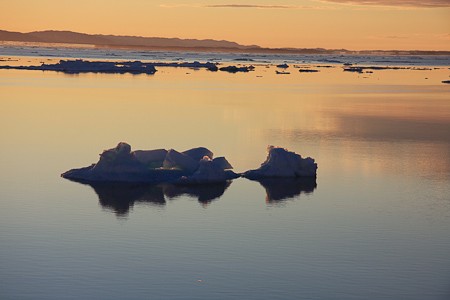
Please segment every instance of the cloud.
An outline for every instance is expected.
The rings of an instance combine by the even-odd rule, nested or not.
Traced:
[[[199,8],[203,7],[203,5],[197,4],[160,4],[159,7],[164,8],[181,8],[190,7]]]
[[[450,7],[450,0],[322,0],[322,2],[330,2],[343,4],[360,5],[383,6],[389,6],[412,7],[431,8],[446,7]]]
[[[435,34],[413,33],[415,34],[411,34],[389,35],[376,35],[368,36],[367,38],[374,40],[384,40],[388,39],[395,40],[431,40],[429,39],[436,41],[446,41],[450,40],[450,34],[448,33],[433,33]]]
[[[265,5],[261,4],[262,5],[256,4],[160,4],[159,7],[166,8],[183,8],[187,7],[194,8],[234,8],[241,9],[239,8],[248,9],[305,9],[312,9],[316,10],[327,9],[333,9],[332,7],[318,6],[309,6],[291,5],[269,4]]]
[[[300,8],[299,6],[287,5],[262,5],[244,4],[218,4],[214,5],[206,5],[203,7],[218,8],[249,8],[268,9],[295,9]]]

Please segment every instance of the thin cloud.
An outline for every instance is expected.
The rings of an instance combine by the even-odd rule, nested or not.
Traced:
[[[450,34],[446,33],[425,34],[419,33],[415,33],[417,34],[397,35],[378,35],[368,36],[369,39],[380,40],[390,39],[405,40],[431,39],[438,40],[450,40]]]
[[[298,9],[299,7],[300,6],[284,5],[261,5],[243,4],[219,4],[215,5],[206,5],[203,7],[218,8],[249,8],[268,9]]]
[[[195,8],[200,8],[204,6],[200,4],[160,4],[159,7],[164,8],[184,8],[188,7]]]
[[[450,0],[322,0],[322,2],[330,2],[343,4],[358,5],[382,6],[399,7],[410,7],[429,8],[450,7]]]
[[[281,5],[277,4],[269,5],[245,4],[160,4],[159,7],[164,8],[184,8],[188,7],[193,8],[225,8],[248,9],[308,9],[313,10],[332,9],[334,8],[323,6],[310,6],[288,5]]]
[[[386,39],[406,39],[409,37],[405,36],[398,36],[392,35],[390,36],[385,36]]]

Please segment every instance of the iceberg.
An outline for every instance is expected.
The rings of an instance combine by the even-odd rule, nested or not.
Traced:
[[[84,183],[97,182],[121,182],[144,183],[206,183],[221,182],[240,177],[240,175],[231,171],[232,167],[225,158],[220,158],[212,159],[213,154],[209,149],[202,147],[191,149],[184,152],[179,152],[173,149],[167,150],[164,149],[131,151],[131,147],[128,143],[121,142],[114,148],[102,152],[98,162],[89,166],[81,168],[72,169],[60,175],[64,178]]]
[[[260,168],[253,170],[246,171],[241,175],[249,179],[257,179],[275,177],[316,177],[317,165],[314,159],[309,157],[303,158],[300,155],[280,147],[268,146],[268,155],[266,161],[262,163]]]
[[[213,158],[213,154],[209,149],[202,147],[194,148],[183,152],[179,152],[173,149],[138,150],[132,151],[129,144],[121,142],[114,148],[103,151],[98,162],[87,167],[72,169],[60,175],[64,178],[83,183],[135,183],[158,184],[166,183],[183,184],[207,184],[225,182],[242,176],[252,180],[260,180],[266,178],[283,178],[316,177],[317,165],[314,159],[309,157],[304,158],[300,155],[280,147],[269,146],[267,160],[262,163],[260,168],[240,173],[235,173],[232,166],[225,157]]]

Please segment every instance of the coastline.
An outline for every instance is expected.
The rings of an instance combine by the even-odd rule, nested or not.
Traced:
[[[120,44],[116,45],[100,44],[75,43],[59,42],[46,42],[18,41],[0,40],[0,46],[38,47],[49,48],[57,47],[66,48],[116,50],[129,50],[152,51],[190,52],[217,53],[250,54],[272,54],[295,55],[346,55],[363,55],[386,56],[396,56],[400,55],[405,56],[450,56],[450,50],[446,51],[440,50],[376,50],[358,50],[336,49],[310,48],[276,48],[254,47],[249,46],[245,47],[207,47],[197,46],[187,47],[165,46],[156,46],[134,45]]]

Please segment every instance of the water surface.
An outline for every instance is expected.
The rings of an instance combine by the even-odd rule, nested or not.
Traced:
[[[385,70],[367,74],[346,73],[339,67],[322,69],[319,73],[303,74],[292,68],[290,75],[276,75],[274,66],[267,65],[245,74],[214,73],[203,70],[162,68],[153,76],[85,74],[77,75],[35,71],[0,70],[0,167],[0,298],[6,299],[446,299],[450,297],[450,137],[450,89],[440,81],[449,78],[449,68],[425,70]],[[319,166],[317,181],[273,181],[259,182],[240,179],[224,185],[190,187],[165,185],[159,186],[83,185],[59,178],[59,174],[71,168],[84,166],[96,162],[101,151],[114,146],[124,140],[136,149],[171,148],[183,150],[198,146],[208,147],[218,156],[226,156],[238,172],[257,167],[265,158],[267,145],[278,145],[316,159]]]

